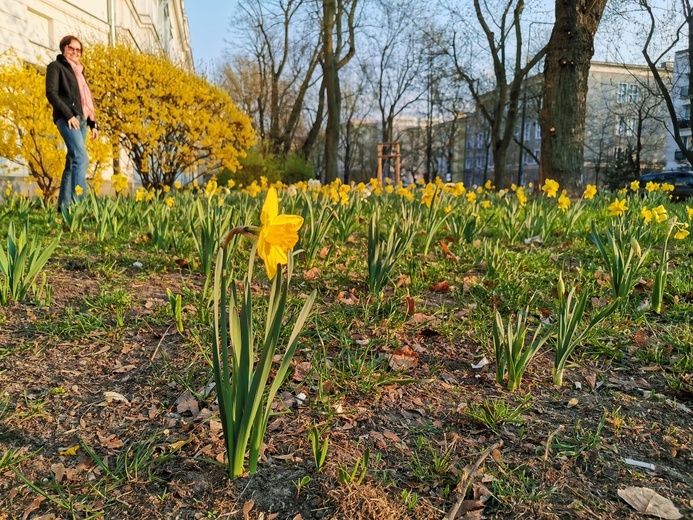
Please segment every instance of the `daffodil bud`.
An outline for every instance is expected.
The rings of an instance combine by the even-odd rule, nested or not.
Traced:
[[[632,237],[630,241],[630,244],[632,249],[635,253],[637,257],[641,257],[642,255],[642,251],[641,247],[639,243],[635,238],[636,237]]]
[[[565,286],[564,281],[562,276],[562,272],[560,272],[557,284],[557,289],[559,300],[562,302],[564,298],[565,292]]]

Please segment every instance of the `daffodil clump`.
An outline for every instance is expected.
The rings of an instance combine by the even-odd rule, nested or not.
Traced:
[[[297,317],[293,320],[293,326],[283,352],[276,355],[283,329],[288,326],[288,289],[293,270],[292,251],[299,238],[298,233],[304,221],[301,216],[280,214],[276,187],[269,186],[260,215],[261,227],[245,226],[232,229],[221,243],[217,257],[213,290],[214,312],[214,328],[213,369],[220,416],[227,454],[229,478],[236,479],[246,471],[246,453],[248,453],[248,472],[253,475],[256,471],[274,397],[286,378],[298,344],[298,336],[308,316],[316,296],[316,290],[309,295]],[[243,294],[239,296],[235,283],[231,282],[229,272],[229,245],[232,237],[239,234],[255,238],[257,242],[251,253]],[[254,323],[258,318],[253,309],[251,284],[255,252],[263,261],[272,286],[267,298],[266,325],[262,334],[255,333]],[[280,270],[282,265],[287,265],[286,280]],[[275,357],[279,357],[279,364],[273,368]]]

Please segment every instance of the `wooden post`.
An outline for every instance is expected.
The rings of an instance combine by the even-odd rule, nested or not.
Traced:
[[[377,179],[382,185],[383,177],[383,161],[386,159],[395,159],[395,169],[394,173],[395,177],[394,181],[396,185],[400,182],[401,150],[399,142],[383,142],[381,143],[377,143],[378,161]]]

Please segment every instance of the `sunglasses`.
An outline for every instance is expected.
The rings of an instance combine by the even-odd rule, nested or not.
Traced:
[[[72,50],[73,51],[77,53],[82,53],[82,48],[80,47],[67,46],[67,48]]]

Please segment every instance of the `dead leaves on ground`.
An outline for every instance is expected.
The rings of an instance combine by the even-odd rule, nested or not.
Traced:
[[[675,506],[672,501],[660,495],[650,488],[638,487],[625,487],[627,488],[618,490],[618,496],[630,505],[634,509],[640,513],[651,516],[668,520],[677,520],[684,517]]]

